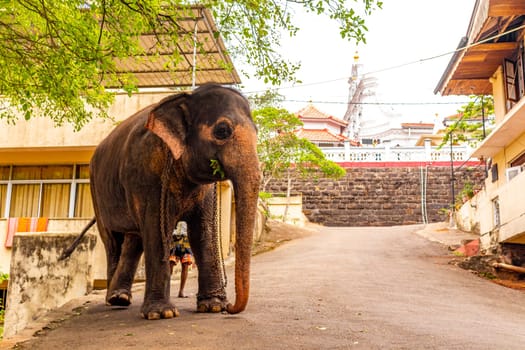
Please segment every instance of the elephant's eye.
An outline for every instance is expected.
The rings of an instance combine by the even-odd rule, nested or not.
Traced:
[[[231,136],[233,132],[232,128],[230,124],[226,122],[219,122],[215,127],[213,131],[213,134],[215,138],[219,140],[223,140],[227,139]]]

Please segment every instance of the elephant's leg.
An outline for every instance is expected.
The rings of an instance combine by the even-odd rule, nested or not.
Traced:
[[[213,212],[213,193],[210,192],[203,205],[197,208],[187,220],[188,228],[188,236],[198,269],[198,279],[197,312],[220,312],[225,309],[228,302],[225,289],[223,283],[222,273],[223,273],[219,250],[217,233],[214,229],[214,224],[215,216]]]
[[[109,286],[117,269],[120,258],[123,240],[123,236],[118,234],[113,234],[112,232],[101,225],[98,226],[99,230],[100,236],[104,245],[106,253],[107,269],[107,282],[108,292],[109,294]],[[106,301],[108,298],[107,294]]]
[[[146,319],[152,320],[156,319],[177,317],[180,313],[170,301],[170,270],[168,258],[164,259],[164,249],[161,234],[158,230],[159,224],[157,219],[156,223],[152,222],[155,215],[147,215],[146,220],[147,228],[143,234],[143,241],[146,269],[146,286],[144,300],[141,310],[142,316]]]
[[[142,239],[138,235],[132,234],[125,234],[120,256],[117,267],[109,284],[107,296],[107,304],[115,306],[128,306],[131,302],[131,290],[133,281],[138,264],[143,251]]]

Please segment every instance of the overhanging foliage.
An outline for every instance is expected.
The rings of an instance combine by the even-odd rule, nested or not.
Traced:
[[[177,20],[194,1],[174,0],[122,0],[118,1],[102,0],[0,0],[0,93],[4,98],[0,107],[0,116],[13,123],[21,113],[27,120],[36,115],[51,118],[57,126],[68,122],[78,129],[95,116],[107,117],[105,112],[113,101],[113,94],[105,88],[110,85],[131,93],[137,89],[135,76],[118,74],[116,60],[143,55],[144,49],[139,42],[140,34],[165,32],[167,23],[173,28],[177,28]],[[325,15],[339,23],[341,37],[358,41],[366,41],[364,35],[367,29],[362,18],[383,5],[379,0],[356,0],[352,3],[344,0],[302,1],[203,1],[199,3],[212,11],[217,22],[216,36],[221,36],[227,43],[232,56],[250,64],[255,70],[255,76],[274,85],[286,81],[293,81],[298,64],[284,60],[278,52],[281,34],[295,35],[298,29],[294,24],[291,8],[298,6],[320,15]],[[182,57],[180,52],[174,51],[167,66],[175,70]],[[192,34],[170,29],[169,34],[172,42],[177,43],[182,36]],[[357,11],[347,3],[362,9]]]

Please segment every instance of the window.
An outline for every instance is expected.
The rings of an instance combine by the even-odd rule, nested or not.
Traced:
[[[521,154],[520,155],[510,162],[510,167],[513,167],[525,165],[525,152]]]
[[[517,87],[518,97],[519,99],[525,95],[525,84],[524,63],[524,52],[523,41],[520,40],[520,45],[518,50],[518,54],[516,62],[517,68],[516,66],[517,74]]]
[[[523,171],[525,171],[525,152],[518,156],[513,159],[509,164],[510,165],[506,170],[506,177],[507,181],[513,180],[512,179]]]
[[[507,100],[515,102],[518,100],[517,93],[518,95],[517,86],[517,79],[516,62],[512,61],[508,59],[504,59],[504,63],[503,68],[504,68],[505,86],[505,91]]]
[[[496,163],[491,165],[491,178],[493,183],[497,181],[498,181],[498,164]]]
[[[493,216],[493,226],[494,228],[498,228],[501,225],[500,210],[499,198],[497,197],[492,200]]]
[[[506,178],[507,182],[511,181],[511,180],[522,172],[522,167],[520,166],[514,166],[516,167],[511,167],[506,169]]]
[[[374,146],[380,143],[381,143],[380,139],[371,139],[363,138],[365,139],[361,139],[361,144],[366,145],[372,145]]]
[[[0,167],[0,217],[44,217],[57,218],[80,217],[93,217],[93,212],[89,188],[88,165],[47,165],[45,166],[6,166]]]
[[[7,180],[9,180],[10,174],[10,168],[8,167],[0,167],[0,217],[3,217],[6,209],[7,195],[7,190],[8,186],[7,184]]]

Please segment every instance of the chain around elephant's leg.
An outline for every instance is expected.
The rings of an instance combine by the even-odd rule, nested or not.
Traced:
[[[209,294],[203,295],[197,294],[197,312],[206,313],[204,312],[218,313],[225,310],[228,302],[224,289],[222,287],[215,290],[209,292]]]

